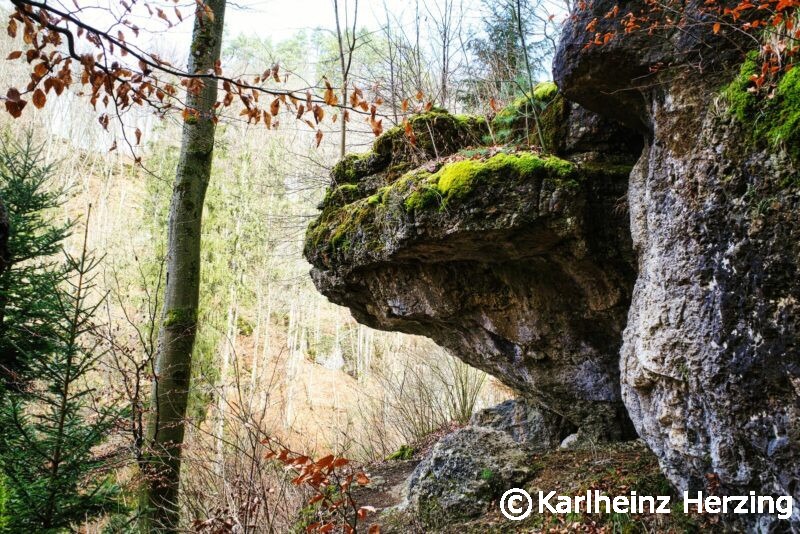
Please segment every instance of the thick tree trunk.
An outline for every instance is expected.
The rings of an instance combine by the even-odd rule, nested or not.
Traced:
[[[187,402],[189,390],[192,351],[196,335],[200,276],[201,222],[203,207],[211,170],[215,134],[214,105],[217,98],[217,82],[205,80],[203,87],[195,94],[187,92],[187,107],[193,113],[185,120],[182,136],[182,146],[173,189],[169,216],[167,270],[162,320],[156,361],[147,444],[148,448],[144,467],[147,483],[143,504],[142,530],[149,532],[177,532],[179,525],[178,494]],[[199,10],[195,20],[188,69],[189,73],[205,73],[211,71],[220,56],[225,6],[225,0],[206,0],[205,4],[213,13],[213,18]]]

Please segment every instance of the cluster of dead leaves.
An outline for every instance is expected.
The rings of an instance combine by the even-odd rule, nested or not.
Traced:
[[[778,76],[794,67],[796,57],[800,52],[800,28],[797,24],[797,16],[800,0],[740,0],[735,6],[721,0],[705,0],[697,15],[686,17],[685,3],[671,1],[665,3],[661,0],[645,0],[645,7],[637,12],[629,11],[620,16],[620,7],[616,4],[603,16],[604,20],[615,21],[615,24],[605,25],[605,30],[598,31],[599,18],[592,19],[585,28],[592,35],[584,48],[606,45],[618,36],[618,27],[625,35],[638,31],[645,31],[652,36],[656,31],[684,27],[688,24],[706,24],[714,35],[722,33],[727,29],[731,32],[759,32],[757,36],[762,43],[761,52],[762,63],[760,72],[751,77],[755,92],[770,87]],[[589,5],[581,0],[578,9],[585,10]]]
[[[21,35],[24,47],[9,54],[7,59],[27,62],[30,67],[30,81],[25,88],[9,87],[4,98],[5,109],[14,118],[20,117],[29,101],[37,108],[45,107],[50,94],[60,95],[77,81],[83,86],[78,94],[87,96],[95,110],[99,103],[106,109],[98,120],[106,130],[109,125],[109,114],[121,119],[122,113],[134,106],[151,107],[160,117],[172,110],[178,110],[185,121],[205,119],[218,122],[222,109],[237,105],[241,107],[239,114],[252,124],[262,122],[269,129],[279,128],[278,116],[283,108],[292,113],[294,117],[316,131],[316,142],[318,147],[324,135],[319,125],[326,115],[324,107],[342,109],[345,122],[350,120],[349,110],[359,110],[365,114],[375,136],[383,132],[383,121],[376,115],[382,99],[367,102],[361,89],[353,88],[349,93],[350,109],[340,102],[331,84],[325,79],[326,88],[321,99],[307,90],[304,96],[289,90],[269,87],[267,83],[287,83],[289,75],[274,64],[252,80],[241,77],[224,77],[220,61],[205,72],[189,73],[176,68],[155,54],[144,52],[130,42],[130,35],[138,37],[140,28],[131,22],[135,3],[118,0],[125,14],[119,22],[121,29],[112,34],[93,27],[78,19],[76,14],[63,13],[53,6],[34,7],[21,0],[15,6],[8,19],[7,34],[14,39]],[[211,113],[205,116],[192,103],[192,97],[198,96],[209,83],[221,83],[222,92]],[[174,18],[160,8],[154,8],[144,2],[148,17],[163,19],[170,28],[184,19],[176,5]],[[196,0],[196,15],[202,24],[215,22],[214,13],[202,0]],[[74,41],[81,39],[95,49],[93,53],[78,54],[74,48]],[[182,86],[190,98],[181,102],[177,86]],[[266,94],[268,101],[263,107],[258,100]],[[135,134],[137,144],[141,143],[141,131]],[[332,114],[332,121],[336,122],[340,116],[338,112]],[[122,61],[122,56],[133,56],[133,61]]]
[[[313,495],[306,504],[317,506],[317,520],[306,527],[306,531],[320,533],[339,531],[349,534],[355,533],[358,523],[365,520],[369,512],[375,512],[375,508],[368,506],[359,507],[352,498],[351,490],[354,485],[364,486],[369,483],[369,477],[362,471],[347,468],[350,463],[348,459],[331,455],[315,460],[308,456],[294,453],[267,437],[262,443],[270,449],[265,458],[274,460],[296,472],[296,476],[291,480],[292,484],[310,489]],[[369,528],[369,534],[380,534],[380,526],[374,525]]]

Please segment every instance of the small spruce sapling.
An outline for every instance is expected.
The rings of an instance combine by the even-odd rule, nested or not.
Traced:
[[[51,215],[63,202],[63,192],[52,186],[54,166],[42,163],[41,148],[34,146],[30,137],[21,143],[6,142],[0,143],[0,193],[5,211],[3,263],[4,267],[0,272],[0,398],[5,389],[23,391],[30,377],[25,356],[49,351],[53,336],[52,326],[57,320],[57,302],[51,287],[60,283],[63,273],[56,258],[71,229],[71,222],[53,223]]]
[[[87,249],[87,231],[79,256],[64,253],[63,277],[53,277],[51,288],[52,323],[45,343],[35,352],[23,353],[32,380],[23,392],[7,392],[0,404],[0,463],[7,493],[5,507],[7,524],[4,530],[11,532],[61,532],[116,508],[119,490],[110,473],[108,455],[101,454],[98,449],[106,440],[117,415],[112,408],[100,406],[98,390],[92,385],[91,374],[97,361],[104,353],[95,331],[94,316],[104,297],[95,295],[94,273],[99,261]]]

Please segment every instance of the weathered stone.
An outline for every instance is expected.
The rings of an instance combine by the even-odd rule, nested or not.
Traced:
[[[601,0],[576,16],[568,25],[555,64],[555,78],[566,95],[586,107],[640,128],[645,138],[645,149],[631,176],[628,199],[639,270],[624,338],[621,363],[623,399],[639,434],[658,457],[666,476],[681,489],[704,490],[710,475],[719,482],[723,494],[791,495],[800,503],[800,360],[797,338],[800,327],[800,232],[798,174],[789,158],[776,147],[754,142],[747,125],[737,124],[715,93],[735,74],[742,57],[732,42],[712,36],[708,24],[668,30],[666,38],[645,42],[646,35],[617,38],[609,46],[584,48],[587,23],[613,7],[614,2]],[[746,514],[726,517],[737,529],[760,530],[790,528],[774,516]],[[652,75],[650,67],[662,62],[669,71]],[[800,528],[800,512],[796,507],[792,528]],[[696,7],[688,4],[690,17]]]
[[[434,445],[428,457],[419,464],[408,481],[408,506],[425,523],[432,525],[445,524],[480,515],[492,501],[501,495],[503,490],[522,484],[532,473],[529,453],[519,446],[508,433],[488,428],[469,426],[447,435]]]
[[[662,94],[664,78],[674,75],[676,67],[691,65],[699,81],[711,79],[725,73],[732,62],[741,61],[741,53],[737,46],[750,38],[739,31],[716,36],[710,30],[702,0],[689,0],[684,7],[685,24],[670,23],[668,18],[676,16],[671,9],[653,10],[645,0],[633,0],[620,7],[614,0],[596,0],[583,9],[577,9],[564,27],[553,67],[554,80],[566,98],[596,113],[627,125],[644,133],[652,132],[652,124],[649,118],[650,103],[655,95]],[[625,34],[618,18],[605,16],[616,8],[648,17],[650,21],[661,23],[653,32],[637,31]],[[588,44],[595,40],[595,33],[602,34],[612,32],[616,36],[602,46]],[[699,91],[699,86],[692,86],[690,81],[689,88]]]
[[[570,424],[562,417],[543,408],[536,403],[521,398],[509,400],[490,408],[474,413],[470,421],[470,426],[488,428],[503,431],[510,435],[515,442],[532,449],[551,449],[556,447],[564,437],[574,431],[575,427]]]
[[[536,403],[523,399],[515,399],[475,413],[468,426],[449,434],[438,441],[409,478],[404,506],[430,526],[455,522],[481,514],[509,488],[523,486],[533,473],[531,459],[534,453],[555,448],[574,428],[561,417],[544,409]]]
[[[573,433],[564,438],[559,445],[559,449],[569,449],[574,448],[578,445],[580,441],[580,437],[577,433]]]
[[[797,344],[800,316],[800,284],[796,275],[800,267],[800,197],[796,187],[781,187],[790,163],[771,153],[748,150],[746,138],[738,127],[709,113],[700,113],[691,131],[697,132],[691,144],[678,142],[686,127],[686,116],[696,98],[673,86],[668,99],[653,105],[654,139],[632,175],[629,196],[633,236],[640,258],[640,269],[624,339],[621,362],[624,400],[640,435],[656,453],[667,476],[682,489],[703,489],[711,472],[719,477],[724,492],[792,495],[800,503],[800,357]],[[774,524],[774,517],[747,516],[730,517],[751,527]]]
[[[546,151],[574,161],[601,161],[611,163],[629,163],[636,160],[641,153],[642,145],[641,135],[634,130],[621,126],[618,122],[590,111],[573,102],[567,101],[552,82],[542,82],[531,94],[517,98],[494,117],[492,129],[496,141],[537,145],[543,140]],[[533,124],[534,117],[538,118],[542,139],[538,135],[538,130]]]
[[[576,161],[603,161],[613,163],[628,163],[638,158],[642,149],[642,136],[633,130],[621,127],[616,121],[589,111],[574,102],[565,102],[566,111],[567,115],[562,119],[564,123],[570,125],[566,130],[563,140],[560,145],[556,147],[559,153]]]
[[[624,193],[629,167],[599,164],[576,166],[557,158],[542,158],[529,154],[498,154],[483,162],[469,160],[448,164],[434,173],[419,171],[399,179],[377,199],[367,198],[341,207],[329,206],[309,228],[305,253],[314,266],[312,276],[318,289],[333,301],[348,306],[357,320],[372,327],[426,335],[467,362],[490,373],[563,417],[593,439],[618,439],[632,434],[621,404],[618,382],[618,351],[634,274],[626,218],[614,208]]]

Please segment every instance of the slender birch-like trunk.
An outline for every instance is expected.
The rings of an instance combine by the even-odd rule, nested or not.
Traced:
[[[178,500],[182,450],[194,343],[196,339],[200,277],[201,227],[202,213],[211,171],[216,123],[213,106],[217,99],[217,82],[206,80],[198,93],[187,91],[186,105],[191,112],[183,126],[181,151],[174,183],[169,214],[167,270],[161,328],[155,365],[150,417],[146,442],[148,448],[143,465],[146,482],[142,503],[142,531],[171,533],[179,530],[179,505]],[[195,20],[187,72],[200,74],[212,71],[220,57],[226,0],[207,0],[203,3],[213,15],[209,15],[199,8]]]

